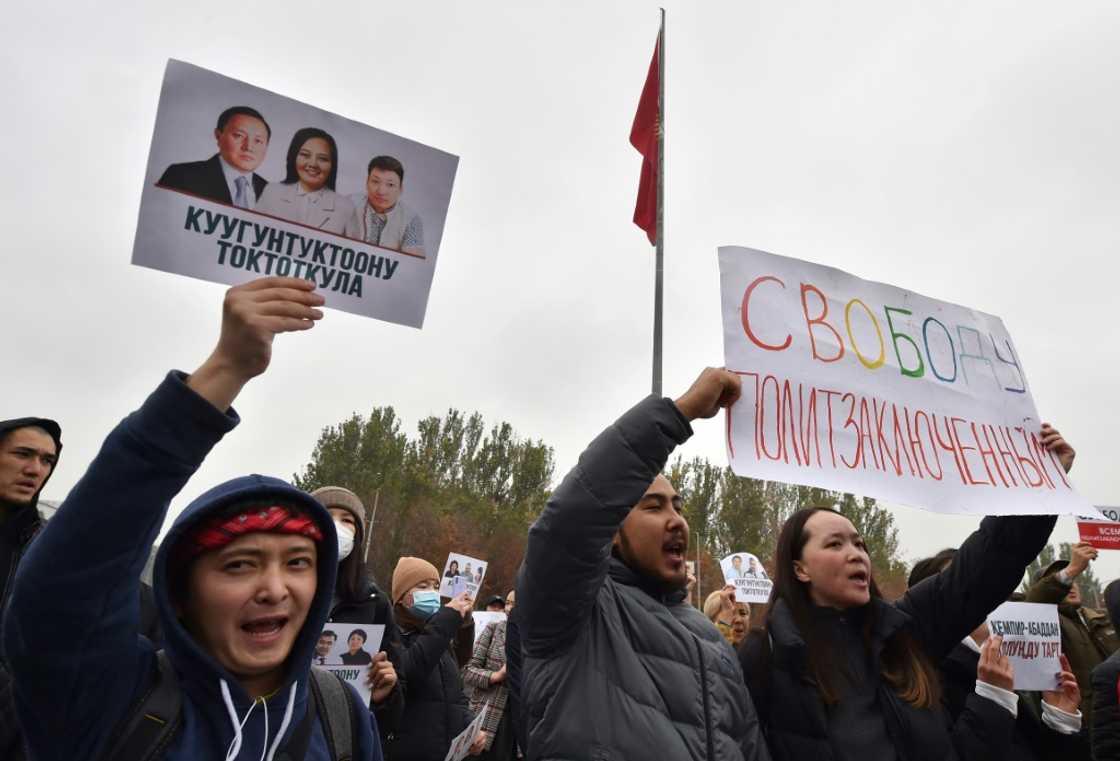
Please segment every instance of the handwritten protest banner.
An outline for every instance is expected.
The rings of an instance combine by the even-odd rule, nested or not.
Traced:
[[[739,602],[756,603],[764,603],[768,601],[773,585],[761,563],[755,555],[740,551],[727,556],[719,562],[727,584],[735,586],[736,590],[735,600]]]
[[[441,595],[445,597],[455,597],[465,592],[473,598],[477,598],[478,592],[482,585],[486,572],[487,562],[478,559],[456,553],[449,553],[442,576],[439,590]]]
[[[1031,691],[1056,689],[1059,684],[1061,645],[1061,636],[1056,605],[1014,602],[1009,602],[1001,605],[988,616],[987,624],[991,635],[997,635],[1003,638],[1002,651],[1008,658],[1014,670],[1014,689]]]
[[[488,625],[507,620],[507,613],[499,611],[475,611],[471,614],[474,620],[474,639],[476,643]]]
[[[1086,542],[1099,549],[1120,549],[1120,507],[1096,506],[1100,514],[1091,516],[1081,515],[1077,516],[1077,523],[1081,542]]]
[[[732,469],[740,475],[844,491],[944,512],[991,514],[1075,514],[1088,509],[1054,455],[1041,447],[1039,419],[1020,358],[1001,319],[884,284],[862,280],[839,270],[746,248],[724,247],[719,250],[726,368],[741,375],[744,392],[727,416],[726,440]]]
[[[218,283],[236,284],[267,275],[295,276],[315,282],[330,307],[414,327],[422,328],[458,160],[453,155],[187,63],[171,60],[166,69],[144,183],[132,263]]]
[[[379,652],[385,625],[342,623],[327,622],[318,639],[311,663],[320,668],[337,673],[346,681],[353,685],[366,704],[370,702],[371,691],[368,685],[368,677],[373,655]]]
[[[473,721],[453,741],[446,756],[444,761],[462,761],[468,754],[471,745],[484,724],[491,705],[486,702]]]

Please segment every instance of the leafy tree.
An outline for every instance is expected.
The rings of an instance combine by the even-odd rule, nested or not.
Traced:
[[[367,525],[371,525],[368,562],[376,578],[387,586],[397,559],[405,555],[420,556],[440,567],[451,550],[487,560],[486,593],[505,593],[510,587],[524,551],[526,530],[548,498],[554,467],[553,450],[542,442],[520,438],[508,423],[501,423],[486,431],[481,415],[449,410],[443,418],[429,417],[419,421],[415,435],[406,434],[392,406],[374,408],[368,416],[354,415],[337,425],[323,428],[307,466],[292,479],[298,487],[309,491],[324,485],[340,485],[355,491],[367,506]]]
[[[511,587],[525,550],[527,531],[550,496],[555,463],[553,449],[541,441],[520,437],[506,421],[488,427],[480,414],[449,409],[443,417],[430,416],[418,422],[413,433],[407,431],[392,406],[374,407],[366,417],[356,414],[321,431],[306,467],[292,479],[298,487],[309,491],[324,485],[340,485],[355,491],[367,506],[370,538],[367,560],[375,577],[386,587],[399,556],[421,556],[439,567],[451,550],[485,559],[489,563],[483,595],[503,594]],[[687,461],[679,457],[670,463],[666,474],[683,497],[683,513],[691,528],[691,558],[700,560],[701,588],[696,592],[701,605],[704,593],[723,586],[718,560],[734,551],[752,551],[773,573],[772,558],[782,525],[796,510],[810,505],[833,506],[848,516],[866,538],[880,586],[885,590],[897,589],[907,570],[898,558],[899,543],[892,515],[871,499],[826,490],[738,477],[728,468],[698,457]]]

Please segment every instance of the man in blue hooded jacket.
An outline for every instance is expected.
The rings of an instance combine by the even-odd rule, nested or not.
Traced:
[[[148,639],[137,636],[139,576],[173,498],[201,464],[208,452],[239,420],[231,405],[245,383],[268,368],[275,334],[311,328],[321,316],[322,297],[303,279],[270,277],[228,290],[219,341],[212,355],[190,376],[172,371],[143,405],[113,429],[85,474],[25,556],[15,577],[2,640],[13,675],[17,709],[31,757],[41,761],[98,759],[108,752],[158,673],[157,656]],[[279,479],[253,475],[235,479],[206,492],[185,509],[161,544],[154,567],[154,590],[165,641],[165,652],[182,695],[178,730],[157,757],[170,760],[300,758],[327,761],[332,753],[309,690],[310,664],[316,641],[328,615],[337,567],[337,541],[331,516],[315,499]],[[353,723],[353,759],[381,759],[372,717],[352,687],[347,689]]]

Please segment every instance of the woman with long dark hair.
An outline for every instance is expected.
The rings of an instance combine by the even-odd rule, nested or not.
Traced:
[[[1044,547],[1055,523],[1055,516],[988,517],[962,545],[954,562],[944,571],[915,586],[894,603],[885,602],[876,585],[867,546],[847,517],[829,507],[797,510],[784,524],[776,546],[774,582],[765,629],[751,633],[740,652],[744,673],[775,761],[850,759],[929,761],[957,758],[943,706],[936,665],[1014,591],[1029,564]],[[1075,453],[1055,430],[1044,424],[1041,443],[1069,469]]]
[[[261,194],[254,210],[308,226],[342,235],[354,212],[353,202],[335,191],[339,159],[337,144],[329,133],[314,127],[305,127],[296,131],[290,143],[286,159],[286,177],[281,183],[269,183]]]
[[[400,633],[389,598],[374,582],[365,562],[365,507],[354,492],[339,486],[325,486],[310,493],[329,511],[334,521],[339,544],[339,563],[329,622],[350,624],[381,625],[385,627],[380,645],[371,665],[369,683],[372,692],[370,709],[376,716],[379,730],[383,738],[397,729],[404,710],[403,690],[398,683],[401,648]],[[362,634],[361,641],[364,648],[367,632],[363,629],[355,629]]]

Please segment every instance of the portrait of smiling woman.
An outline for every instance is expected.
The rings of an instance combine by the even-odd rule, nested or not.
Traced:
[[[342,234],[354,212],[353,204],[348,198],[335,192],[339,158],[336,142],[330,134],[318,128],[305,127],[295,133],[288,147],[285,179],[279,183],[272,183],[266,187],[256,207],[257,211],[337,234]]]

